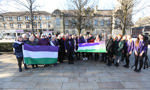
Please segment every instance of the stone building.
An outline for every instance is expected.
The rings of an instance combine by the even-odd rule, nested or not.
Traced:
[[[135,24],[132,28],[132,34],[136,36],[139,34],[148,35],[150,38],[150,16],[145,17],[141,18],[135,23]]]
[[[56,9],[51,13],[49,13],[45,11],[35,11],[34,14],[34,31],[45,33],[56,33],[58,32],[63,33],[61,32],[72,34],[78,34],[78,32],[74,25],[70,24],[70,20],[75,17],[72,17],[70,11],[72,10],[60,10]],[[21,34],[22,33],[27,32],[31,32],[30,16],[28,12],[24,11],[25,12],[11,12],[1,13],[0,16],[0,33],[4,36],[16,36]],[[92,22],[93,28],[92,30],[90,29],[82,30],[83,35],[84,34],[89,33],[97,34],[106,33],[108,34],[112,32],[112,10],[96,10],[98,9],[94,10]]]
[[[5,35],[8,36],[8,35],[15,36],[20,35],[22,33],[27,32],[31,32],[30,16],[28,12],[6,12],[8,13],[4,13],[0,14],[0,32],[3,33],[4,37]],[[43,31],[47,30],[51,31],[54,29],[51,26],[52,21],[51,18],[51,14],[47,12],[43,11],[36,11],[38,12],[34,12],[34,27],[35,31]]]

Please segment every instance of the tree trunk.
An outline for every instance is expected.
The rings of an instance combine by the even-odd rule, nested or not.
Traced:
[[[126,30],[124,26],[122,30],[122,35],[125,35],[126,34]]]

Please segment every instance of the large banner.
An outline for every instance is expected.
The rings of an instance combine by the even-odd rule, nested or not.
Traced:
[[[87,43],[79,44],[79,46],[77,52],[88,52],[101,53],[106,53],[107,51],[106,50],[106,46],[104,41],[102,41],[98,43]]]
[[[38,46],[33,46],[26,44],[24,44],[23,51],[24,58],[24,62],[27,64],[53,64],[57,63],[58,53],[58,47],[52,46],[40,46],[36,45]]]

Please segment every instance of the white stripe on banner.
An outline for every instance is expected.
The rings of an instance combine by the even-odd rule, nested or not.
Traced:
[[[23,55],[24,53],[24,57],[37,58],[58,58],[58,52],[49,52],[43,51],[45,52],[39,51],[37,52],[36,50],[36,52],[24,50]]]
[[[104,47],[104,45],[94,45],[96,46],[91,46],[79,47],[78,50],[91,50],[96,49],[100,49]]]

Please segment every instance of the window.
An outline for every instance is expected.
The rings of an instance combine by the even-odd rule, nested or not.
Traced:
[[[4,28],[6,28],[6,24],[2,24],[4,25]]]
[[[25,20],[30,20],[30,17],[29,16],[25,16]]]
[[[17,19],[19,21],[21,21],[21,16],[18,16]]]
[[[65,20],[65,25],[68,26],[69,25],[69,21],[67,20]]]
[[[69,30],[66,30],[66,33],[69,33]]]
[[[5,17],[3,17],[3,21],[5,21]]]
[[[75,26],[76,21],[73,19],[72,20],[72,27],[76,27]]]
[[[37,23],[35,21],[34,26],[36,29],[37,27]]]
[[[50,20],[50,16],[46,16],[46,20]]]
[[[37,20],[37,16],[34,16],[34,20]]]
[[[40,23],[40,28],[42,28],[42,23]]]
[[[112,23],[111,22],[110,20],[107,20],[107,24],[108,26]]]
[[[39,20],[42,20],[42,16],[39,16]]]
[[[98,26],[98,20],[95,20],[94,23],[95,26]]]
[[[72,30],[72,34],[75,34],[75,30]]]
[[[88,22],[86,24],[87,27],[90,27],[91,25],[91,21],[89,19]]]
[[[104,26],[104,20],[101,20],[101,21],[100,25],[103,26]]]
[[[21,24],[18,24],[18,28],[21,28]]]
[[[50,28],[50,23],[47,23],[47,28]]]
[[[60,18],[56,18],[56,25],[60,25]]]
[[[121,24],[120,23],[120,19],[116,18],[115,23],[117,25]]]
[[[13,17],[11,15],[9,18],[10,21],[13,21]]]
[[[14,28],[14,24],[12,23],[10,23],[10,28]]]
[[[28,23],[26,23],[26,28],[30,28],[30,24]]]

